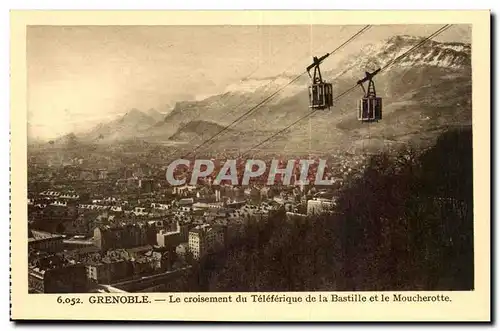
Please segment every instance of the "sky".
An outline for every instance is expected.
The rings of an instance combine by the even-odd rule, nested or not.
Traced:
[[[151,107],[165,113],[178,101],[199,99],[225,91],[228,86],[237,84],[244,78],[272,77],[283,73],[294,74],[301,72],[310,64],[312,55],[321,55],[334,49],[360,30],[362,26],[295,25],[291,26],[29,26],[27,33],[28,108],[29,135],[39,139],[51,139],[72,132],[86,130],[99,123],[107,122],[132,109],[147,110]],[[350,54],[369,44],[378,43],[394,35],[408,35],[427,36],[440,27],[435,25],[397,25],[393,26],[374,26],[325,62],[324,69],[328,69]],[[437,37],[438,41],[470,42],[470,26],[456,25]]]

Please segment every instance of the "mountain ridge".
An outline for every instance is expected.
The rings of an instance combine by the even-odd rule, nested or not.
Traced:
[[[374,78],[378,94],[384,99],[384,119],[377,124],[367,125],[358,122],[356,118],[356,100],[362,96],[361,89],[355,90],[338,100],[330,112],[322,111],[316,113],[308,125],[308,120],[300,122],[288,131],[273,140],[274,148],[281,150],[305,150],[311,144],[324,149],[351,148],[361,144],[365,147],[375,140],[389,141],[391,135],[402,137],[407,133],[421,132],[424,137],[428,128],[444,128],[448,125],[458,125],[471,123],[471,52],[470,43],[442,42],[430,40]],[[150,116],[145,112],[132,110],[121,118],[122,122],[113,122],[95,127],[87,138],[99,139],[111,143],[132,137],[152,141],[181,141],[198,140],[216,133],[233,122],[254,106],[260,103],[284,85],[289,75],[244,80],[241,89],[231,89],[231,85],[224,93],[196,101],[178,101],[162,119],[154,109]],[[213,148],[234,147],[236,136],[240,145],[249,146],[265,138],[269,134],[278,131],[309,112],[307,86],[310,82],[307,74],[302,76],[241,121],[231,126],[231,130],[214,139]],[[423,38],[402,35],[391,37],[380,43],[366,45],[357,54],[341,60],[335,69],[323,71],[323,77],[334,85],[334,97],[353,86],[358,79],[363,77],[365,71],[382,67],[419,43]]]

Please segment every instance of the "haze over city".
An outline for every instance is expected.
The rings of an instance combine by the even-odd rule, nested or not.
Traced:
[[[263,79],[285,73],[293,75],[304,70],[313,55],[321,55],[334,49],[356,32],[361,26],[304,26],[126,26],[30,26],[27,32],[28,107],[29,135],[39,139],[52,139],[71,132],[86,130],[99,123],[107,122],[134,108],[145,110],[153,108],[163,113],[169,112],[177,101],[202,99],[208,96],[221,93],[240,84],[240,80],[251,74],[250,78]],[[324,70],[332,69],[342,59],[370,43],[376,43],[394,35],[408,35],[425,36],[437,29],[435,25],[403,25],[399,26],[376,26],[346,47],[324,64]],[[470,27],[458,26],[437,37],[438,41],[470,42]]]

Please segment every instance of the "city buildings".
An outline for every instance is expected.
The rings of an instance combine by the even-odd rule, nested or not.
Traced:
[[[331,199],[321,198],[313,198],[312,200],[308,200],[307,203],[307,215],[316,215],[327,212],[331,211],[335,206],[335,202]]]
[[[110,284],[118,280],[124,279],[130,275],[130,268],[128,264],[124,259],[120,257],[107,256],[102,259],[98,259],[93,261],[89,261],[86,267],[87,277],[91,280],[98,284]]]
[[[214,226],[207,224],[197,226],[189,231],[189,250],[192,255],[193,259],[198,260],[202,258],[206,255],[210,253],[218,251],[224,248],[225,241],[225,237],[224,228],[220,226]]]
[[[32,257],[28,269],[28,286],[31,293],[81,293],[86,292],[88,286],[85,265],[81,263],[65,259],[58,255],[44,255],[40,256]]]
[[[35,230],[28,230],[28,246],[29,250],[41,251],[48,252],[58,252],[62,250],[64,246],[64,237],[61,235],[52,234],[47,232]]]
[[[105,251],[110,249],[125,248],[147,245],[147,229],[145,224],[139,223],[123,223],[119,224],[98,226],[94,230],[94,239],[96,246]]]
[[[306,215],[325,212],[334,206],[334,200],[315,188],[298,182],[294,187],[276,185],[270,186],[257,182],[243,188],[235,185],[214,185],[209,181],[203,185],[192,186],[170,187],[157,176],[153,180],[153,172],[164,176],[164,171],[159,167],[143,171],[135,166],[128,170],[120,164],[118,168],[105,170],[100,165],[95,172],[86,167],[80,171],[78,166],[40,170],[32,176],[27,200],[30,229],[28,243],[30,251],[39,253],[30,255],[30,267],[28,271],[32,291],[52,293],[91,291],[109,286],[132,291],[145,289],[162,290],[170,288],[185,289],[189,272],[177,272],[183,268],[203,265],[205,256],[223,251],[248,239],[256,227],[263,228],[272,216],[282,217],[280,226],[287,226],[288,222],[308,221]],[[66,262],[39,263],[40,254],[56,254],[63,254]]]

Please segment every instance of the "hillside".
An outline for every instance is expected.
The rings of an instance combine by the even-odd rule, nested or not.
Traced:
[[[155,109],[151,108],[145,112],[145,114],[152,118],[156,122],[163,120],[165,116],[166,115],[160,112]]]
[[[150,110],[147,112],[143,112],[136,109],[132,109],[124,115],[108,123],[100,124],[88,132],[80,135],[80,138],[85,141],[96,142],[112,142],[120,140],[121,141],[134,138],[142,134],[153,125],[157,123],[157,119],[162,115],[154,110]]]
[[[326,153],[336,150],[371,153],[394,148],[409,142],[426,146],[433,143],[436,136],[446,128],[470,125],[472,117],[471,104],[471,70],[470,45],[429,41],[375,77],[377,92],[384,102],[383,120],[378,123],[366,124],[357,121],[356,102],[362,95],[361,87],[339,99],[331,111],[317,111],[311,119],[300,122],[289,130],[261,147],[264,152],[279,151],[296,154],[306,153],[311,145],[312,150]],[[256,80],[247,81],[235,86],[225,94],[197,102],[178,103],[161,126],[161,130],[174,132],[180,124],[193,119],[200,119],[227,125],[289,81],[291,77],[274,77],[262,80],[260,86]],[[308,77],[304,75],[244,120],[230,128],[241,134],[237,147],[248,148],[265,139],[309,112],[307,91]],[[397,36],[378,44],[368,45],[355,56],[344,59],[336,70],[324,73],[324,77],[334,84],[334,96],[348,90],[363,75],[365,70],[373,70],[398,57],[419,42],[421,38],[406,36]],[[223,134],[214,141],[212,148],[236,147],[233,135]]]
[[[198,120],[194,120],[196,121],[191,121],[183,125],[168,140],[185,141],[192,141],[190,142],[198,141],[202,141],[211,137],[224,129],[224,127],[215,123],[206,121]],[[233,130],[228,129],[229,134]]]
[[[284,215],[274,214],[267,223],[250,222],[247,228],[248,235],[231,244],[225,254],[208,259],[203,263],[209,274],[201,283],[203,291],[219,292],[314,291],[432,291],[469,290],[474,289],[473,197],[472,192],[472,129],[451,130],[439,135],[437,142],[433,147],[411,158],[407,152],[391,156],[384,154],[373,156],[361,178],[353,179],[338,192],[337,215],[313,216],[304,223],[286,222]]]
[[[436,136],[448,127],[467,126],[471,124],[472,114],[471,96],[472,92],[470,57],[470,46],[464,45],[432,42],[410,54],[401,61],[375,77],[377,92],[384,100],[384,119],[378,123],[366,124],[357,121],[356,102],[362,95],[361,88],[355,90],[341,98],[330,111],[317,111],[311,119],[300,122],[285,133],[261,147],[265,150],[283,150],[292,153],[303,153],[311,146],[313,150],[328,151],[336,150],[361,151],[369,153],[391,148],[409,142],[426,145],[432,144]],[[406,37],[395,37],[376,48],[370,45],[359,53],[369,56],[354,57],[346,61],[345,67],[351,69],[335,75],[331,72],[325,74],[325,77],[337,77],[334,83],[334,96],[338,95],[352,87],[355,81],[361,77],[366,69],[372,70],[397,57],[418,42],[421,39]],[[275,132],[300,118],[309,112],[307,91],[305,87],[300,93],[281,99],[278,104],[264,106],[240,124],[233,127],[237,130],[271,130]]]
[[[306,154],[310,149],[319,153],[329,153],[333,151],[345,151],[371,153],[396,148],[409,142],[421,145],[431,145],[439,133],[450,127],[470,126],[472,118],[471,49],[468,44],[429,41],[374,78],[378,96],[383,98],[383,121],[370,124],[357,122],[356,104],[363,91],[358,87],[338,100],[331,110],[319,111],[261,147],[262,152],[280,151],[290,154]],[[165,116],[154,110],[144,112],[133,110],[113,122],[100,125],[79,139],[104,142],[112,142],[136,139],[162,144],[186,144],[192,140],[201,141],[219,131],[286,84],[294,77],[278,76],[258,79],[247,79],[228,87],[225,93],[197,101],[179,101]],[[310,78],[305,74],[300,78],[244,119],[216,138],[209,149],[249,148],[309,113],[307,87]],[[351,88],[366,70],[373,70],[397,58],[423,39],[407,36],[397,36],[378,43],[367,45],[356,55],[340,60],[336,69],[322,73],[324,78],[333,84],[334,97]]]

